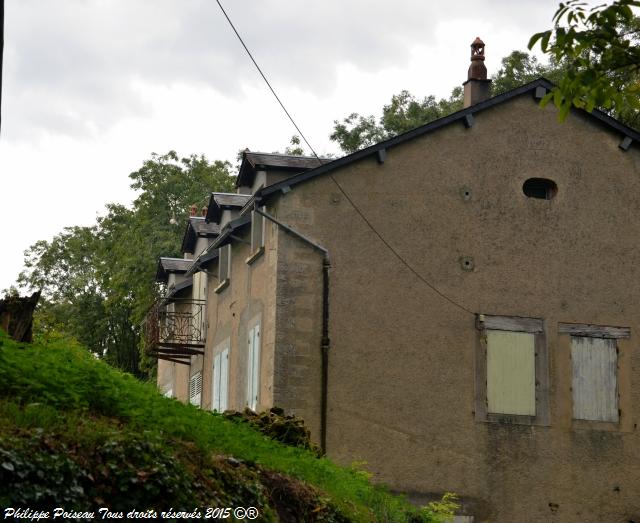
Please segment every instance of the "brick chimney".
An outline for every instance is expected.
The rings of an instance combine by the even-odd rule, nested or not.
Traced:
[[[467,81],[463,83],[464,89],[464,106],[465,108],[483,101],[489,98],[491,80],[487,78],[487,70],[484,63],[485,57],[484,52],[485,44],[478,36],[471,45],[471,63],[468,70],[468,77]]]
[[[190,216],[193,217],[197,215],[197,205],[195,204],[193,204],[190,209]]]

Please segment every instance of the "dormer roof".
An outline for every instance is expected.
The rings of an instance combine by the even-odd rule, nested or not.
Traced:
[[[297,156],[273,153],[265,153],[244,151],[242,157],[242,161],[236,181],[236,187],[247,186],[252,186],[255,178],[256,172],[260,170],[269,171],[267,170],[289,171],[293,174],[300,173],[317,167],[323,163],[327,163],[331,160],[322,158],[320,160],[313,156]]]
[[[227,210],[241,210],[242,208],[251,197],[250,195],[230,193],[218,193],[214,192],[211,195],[205,219],[209,222],[219,223],[222,215],[222,211]]]
[[[180,258],[161,257],[159,260],[156,273],[156,281],[166,283],[168,280],[168,275],[171,273],[185,274],[192,263],[192,260],[187,260]]]
[[[194,251],[196,242],[199,237],[212,238],[216,237],[220,232],[220,228],[218,224],[213,221],[209,222],[206,221],[205,217],[197,216],[191,216],[189,219],[183,236],[181,252],[186,253],[193,253]]]

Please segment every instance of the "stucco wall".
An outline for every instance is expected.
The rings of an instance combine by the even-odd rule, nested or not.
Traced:
[[[302,418],[315,441],[320,441],[320,413],[322,397],[321,383],[322,369],[321,365],[323,256],[320,251],[284,230],[277,228],[278,243],[276,334],[274,404],[285,408],[287,412]],[[300,221],[308,211],[298,208],[292,211],[287,205],[286,209],[277,209],[277,219],[284,221]]]
[[[640,293],[640,156],[636,147],[624,153],[618,147],[621,137],[580,116],[570,116],[564,124],[558,125],[554,108],[540,109],[528,95],[477,114],[472,129],[457,123],[388,151],[384,165],[371,157],[334,172],[334,176],[386,240],[437,292],[410,272],[364,223],[327,175],[306,183],[279,198],[279,213],[284,221],[327,247],[331,258],[328,454],[345,463],[364,459],[376,478],[423,501],[431,495],[453,490],[463,496],[465,508],[480,521],[629,521],[640,514],[638,499],[640,444],[636,426],[640,402],[640,390],[633,372],[639,367],[637,297]],[[476,330],[474,313],[543,318],[549,351],[550,427],[481,423],[474,416]],[[618,341],[621,421],[619,425],[572,421],[569,336],[557,334],[557,322],[580,323],[631,327],[631,339]],[[525,198],[521,185],[529,177],[552,178],[559,188],[553,200]],[[459,259],[471,257],[476,268],[464,271]]]
[[[260,369],[260,389],[258,411],[273,406],[274,347],[275,343],[275,313],[277,246],[271,227],[267,227],[264,252],[248,265],[247,260],[251,255],[250,246],[245,243],[234,241],[232,248],[231,276],[227,287],[216,293],[219,283],[216,277],[209,276],[207,286],[207,312],[208,324],[206,345],[203,368],[203,408],[210,409],[212,404],[212,368],[215,355],[214,351],[228,338],[230,344],[229,363],[229,409],[243,410],[246,403],[248,343],[248,331],[259,321],[261,325]],[[248,227],[233,234],[246,240],[250,242],[250,231]],[[210,272],[217,275],[217,263],[207,268]]]

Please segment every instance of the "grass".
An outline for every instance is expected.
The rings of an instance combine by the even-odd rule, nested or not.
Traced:
[[[108,461],[113,449],[110,442],[116,441],[123,449],[129,445],[136,456],[149,455],[149,460],[138,463],[140,470],[154,470],[151,463],[165,455],[175,457],[194,479],[201,469],[213,471],[221,462],[216,456],[232,456],[277,478],[290,477],[320,493],[318,500],[327,498],[337,514],[349,521],[437,521],[437,516],[426,510],[417,510],[401,497],[390,495],[383,487],[371,485],[367,473],[357,469],[340,467],[303,449],[283,445],[271,440],[244,424],[233,423],[220,416],[161,396],[153,384],[140,382],[130,375],[119,371],[96,359],[80,346],[65,340],[50,338],[28,345],[16,344],[0,331],[0,428],[0,447],[46,448],[46,438],[49,433],[66,448],[97,449],[100,459]],[[202,482],[213,482],[218,486],[230,480],[229,472],[213,473],[198,478]],[[184,458],[196,454],[201,464],[185,464]],[[78,449],[78,461],[88,460],[89,454]],[[179,481],[187,481],[177,469],[173,473]],[[175,465],[170,459],[165,465],[172,470]]]

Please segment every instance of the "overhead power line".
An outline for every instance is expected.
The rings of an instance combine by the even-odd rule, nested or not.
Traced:
[[[219,0],[216,0],[222,12],[250,58],[272,93],[295,128],[307,145],[315,157],[320,161],[319,157],[306,138],[280,99],[256,61],[232,22],[223,7]]]
[[[330,178],[352,207],[370,229],[396,258],[412,273],[422,282],[438,295],[456,307],[467,313],[474,315],[472,311],[457,302],[443,293],[427,280],[404,259],[377,230],[331,173],[328,174]],[[217,4],[251,60],[294,127],[307,145],[320,164],[322,164],[322,161],[302,132],[284,105],[253,56],[223,7],[220,0],[216,0]]]

